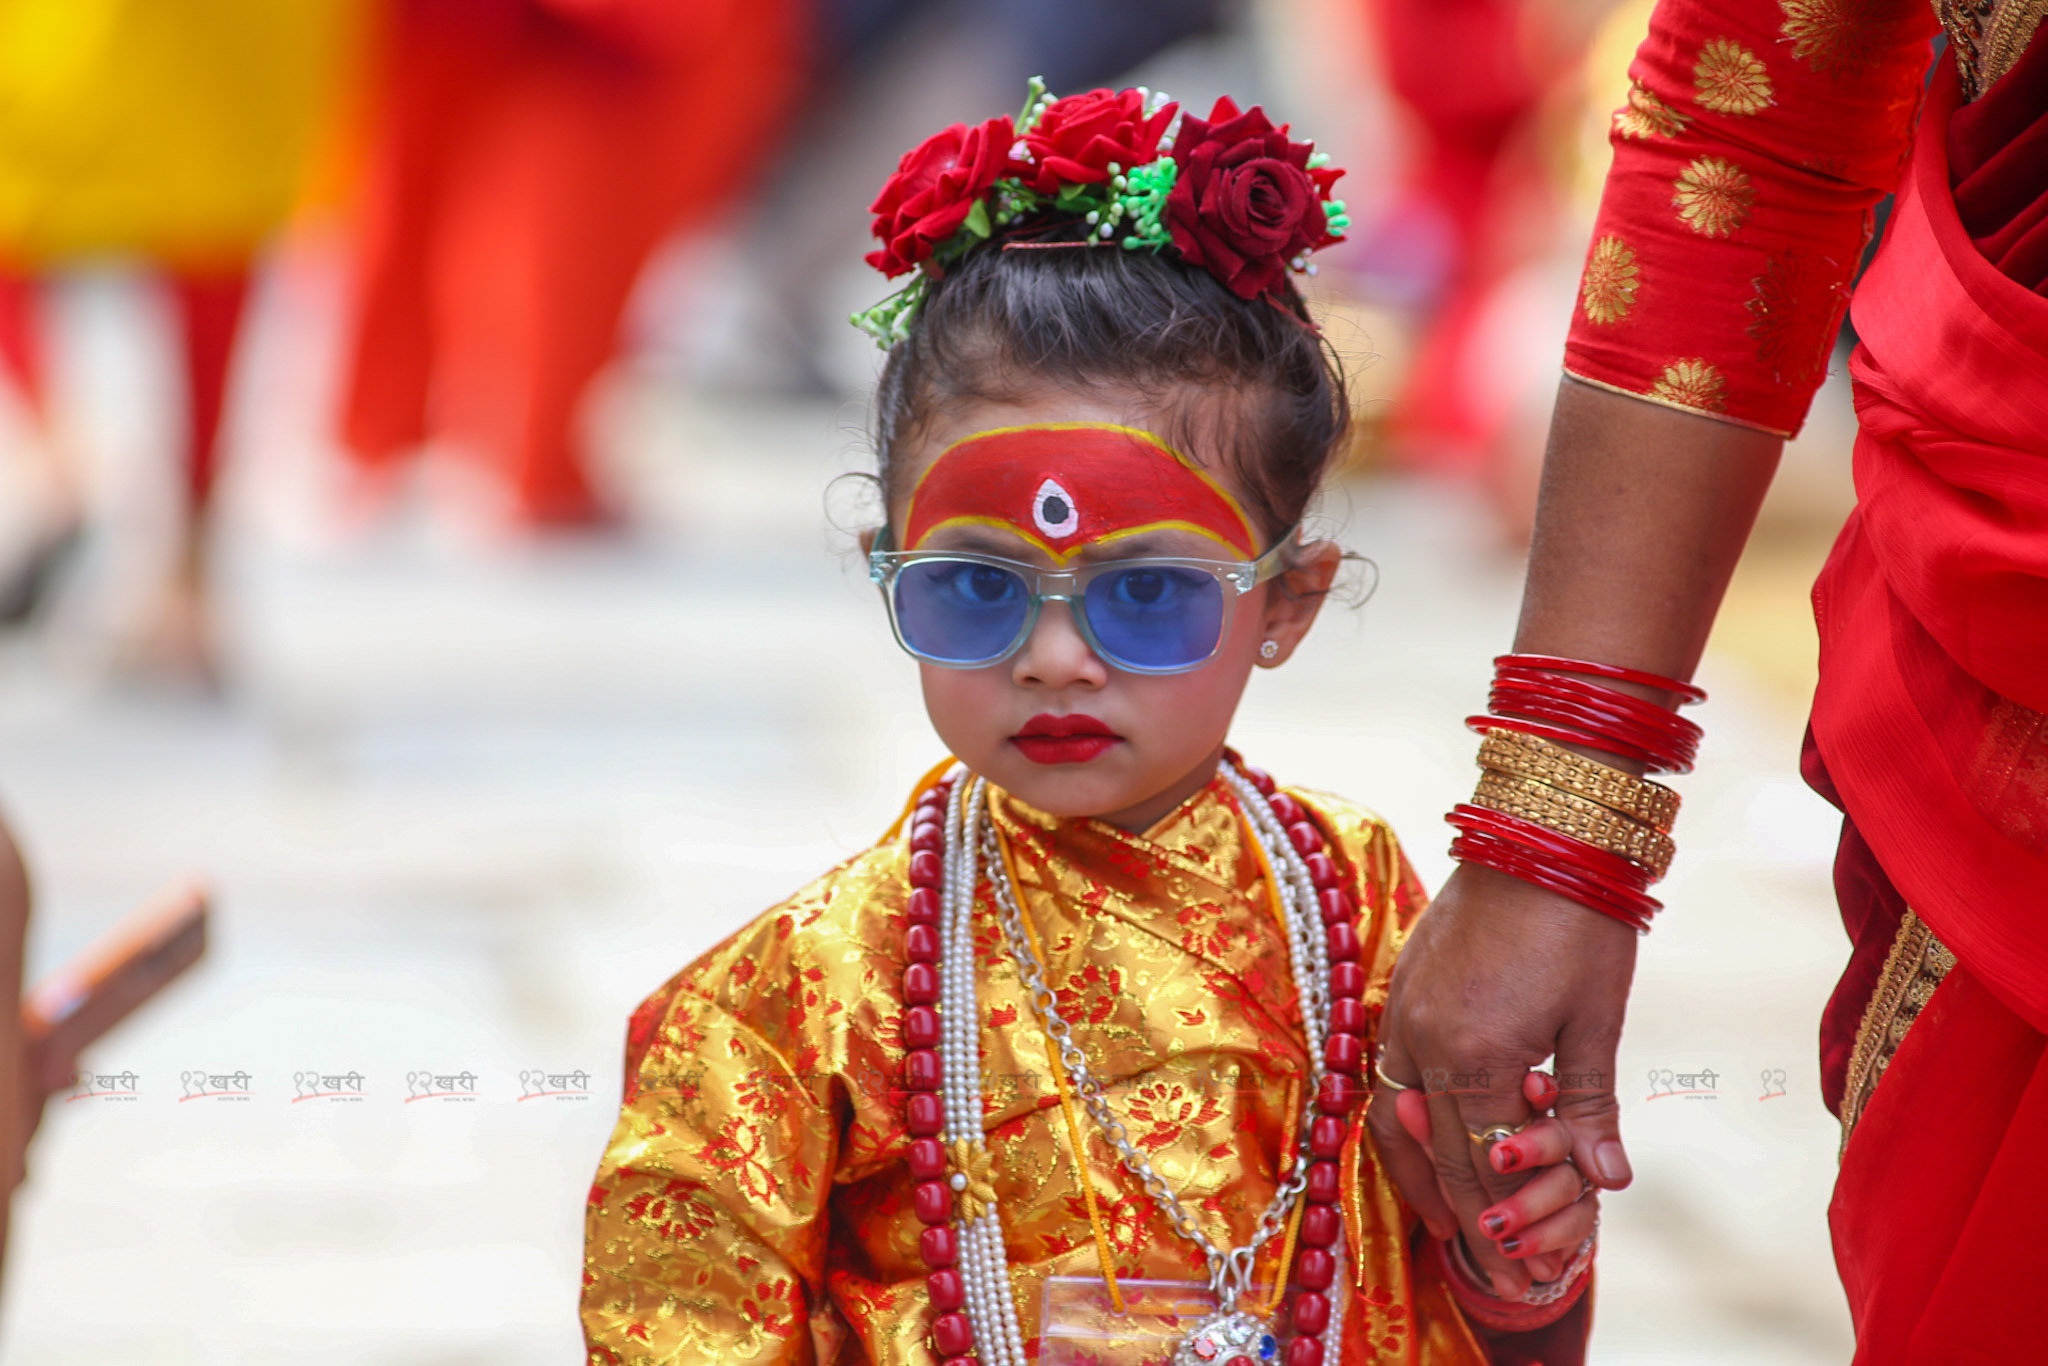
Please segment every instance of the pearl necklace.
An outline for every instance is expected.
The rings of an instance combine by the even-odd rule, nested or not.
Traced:
[[[1287,931],[1313,1080],[1298,1155],[1247,1245],[1226,1251],[1213,1243],[1129,1140],[1074,1042],[1030,943],[993,827],[985,825],[986,783],[957,766],[918,803],[912,824],[903,1036],[914,1209],[925,1226],[919,1242],[933,1308],[932,1345],[949,1366],[1027,1366],[983,1134],[972,923],[983,861],[990,871],[1002,928],[1032,1002],[1089,1114],[1180,1235],[1203,1249],[1217,1306],[1177,1347],[1174,1366],[1257,1366],[1280,1356],[1273,1325],[1236,1306],[1248,1286],[1258,1251],[1281,1229],[1297,1200],[1306,1195],[1291,1317],[1296,1334],[1283,1366],[1323,1366],[1325,1340],[1341,1342],[1342,1245],[1337,1159],[1348,1134],[1348,1116],[1365,1094],[1355,1077],[1363,1065],[1363,980],[1354,904],[1306,811],[1259,770],[1224,769],[1274,881]]]

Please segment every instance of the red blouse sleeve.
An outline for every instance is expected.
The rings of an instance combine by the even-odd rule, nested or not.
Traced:
[[[1795,433],[1820,382],[1877,203],[1897,182],[1938,25],[1928,0],[1660,0],[1632,65],[1628,104],[1613,116],[1613,155],[1566,349],[1566,373],[1602,387],[1785,435]]]

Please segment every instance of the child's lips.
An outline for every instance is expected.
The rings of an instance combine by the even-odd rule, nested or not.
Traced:
[[[1083,714],[1056,715],[1043,713],[1030,719],[1010,741],[1025,757],[1035,762],[1048,765],[1082,763],[1092,760],[1119,742],[1121,737],[1096,718]]]

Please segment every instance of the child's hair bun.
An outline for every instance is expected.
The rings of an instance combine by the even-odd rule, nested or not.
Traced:
[[[1348,223],[1343,202],[1330,197],[1340,171],[1309,142],[1295,142],[1257,106],[1242,112],[1227,96],[1218,100],[1205,120],[1189,116],[1162,95],[1139,88],[1054,98],[1034,79],[1021,115],[943,129],[906,154],[871,206],[878,248],[865,259],[891,278],[915,272],[908,286],[851,320],[886,348],[904,339],[932,284],[970,253],[996,242],[1006,248],[1106,246],[1168,254],[1208,272],[1241,300],[1284,294],[1289,271],[1313,271],[1308,254],[1342,237]]]

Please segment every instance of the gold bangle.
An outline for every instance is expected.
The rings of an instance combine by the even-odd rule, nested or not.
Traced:
[[[1662,853],[1667,865],[1673,851],[1673,842],[1668,835],[1611,808],[1546,782],[1490,769],[1479,779],[1478,792],[1489,797],[1521,804],[1534,804],[1547,809],[1562,809],[1588,827],[1614,832],[1611,837],[1641,849],[1646,856]],[[1636,861],[1648,863],[1649,859],[1645,857]]]
[[[1482,776],[1472,801],[1476,805],[1531,821],[1637,863],[1659,879],[1667,870],[1676,849],[1669,836],[1601,805],[1534,783],[1526,783],[1494,771]]]
[[[1540,782],[1602,805],[1662,833],[1670,833],[1680,806],[1680,796],[1668,787],[1587,758],[1544,739],[1498,728],[1489,730],[1481,746],[1478,760],[1481,767]]]

